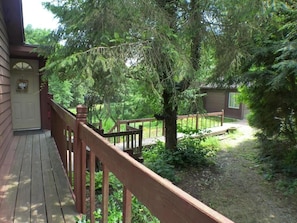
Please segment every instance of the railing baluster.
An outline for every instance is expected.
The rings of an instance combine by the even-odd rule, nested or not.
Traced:
[[[132,219],[132,195],[130,191],[124,186],[123,187],[123,223],[130,223]]]
[[[90,213],[91,223],[93,223],[95,222],[94,215],[96,200],[95,191],[95,155],[93,151],[91,149],[90,152],[90,160],[89,164],[90,182],[90,189],[89,187],[90,193]]]
[[[224,109],[222,109],[221,122],[221,126],[223,126],[224,120]]]
[[[77,211],[84,213],[86,212],[86,179],[85,175],[86,171],[86,144],[90,150],[90,160],[89,164],[90,176],[90,212],[91,222],[95,221],[93,214],[96,208],[95,199],[95,174],[96,158],[100,159],[103,171],[102,192],[102,223],[108,223],[109,186],[109,172],[111,172],[123,183],[123,222],[128,223],[132,222],[132,193],[141,202],[149,208],[155,216],[159,218],[162,222],[178,223],[183,222],[196,222],[197,220],[210,223],[231,223],[233,222],[203,204],[157,175],[122,152],[102,138],[103,132],[101,136],[86,125],[80,124],[86,121],[86,112],[83,106],[77,108],[77,114],[76,119],[52,101],[52,134],[55,138],[62,160],[68,169],[69,179],[71,182],[72,166],[72,159],[71,155],[72,149],[74,154],[74,187],[75,199]],[[106,134],[107,138],[123,136],[131,135],[131,144],[137,156],[141,154],[142,130],[142,126],[139,127],[140,133],[137,129],[129,128],[127,132],[119,132],[112,134]],[[220,115],[223,121],[224,113],[212,113],[207,115],[202,115],[203,123],[215,121],[207,118]],[[192,117],[192,124],[194,117],[190,116],[185,116],[180,119],[187,119],[187,125],[190,121],[188,117]],[[63,159],[64,150],[68,151],[68,158]],[[196,127],[201,121],[196,113]],[[72,146],[72,135],[74,135],[74,142]],[[138,151],[136,149],[138,140]],[[157,122],[156,128],[159,127]]]
[[[102,222],[104,223],[108,223],[108,209],[109,191],[109,171],[105,164],[102,164],[103,172],[102,189]]]

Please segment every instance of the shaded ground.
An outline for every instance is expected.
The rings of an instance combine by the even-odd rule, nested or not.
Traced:
[[[237,223],[297,223],[297,195],[285,195],[277,189],[274,183],[265,180],[263,171],[261,171],[261,164],[257,163],[256,159],[259,151],[254,135],[253,129],[246,125],[241,123],[236,134],[225,136],[221,139],[222,148],[217,157],[215,166],[204,170],[191,169],[180,173],[181,181],[178,186],[211,207]]]

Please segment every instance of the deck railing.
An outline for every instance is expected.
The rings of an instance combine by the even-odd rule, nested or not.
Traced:
[[[88,165],[88,169],[90,173],[89,200],[89,210],[92,214],[95,209],[95,158],[99,159],[101,163],[103,172],[102,193],[102,223],[108,223],[109,178],[109,172],[113,173],[120,181],[123,185],[123,206],[122,210],[123,222],[127,223],[131,222],[132,214],[132,196],[134,196],[152,212],[161,222],[181,223],[231,223],[232,221],[200,202],[165,179],[156,174],[134,159],[110,143],[91,128],[86,123],[87,108],[83,106],[78,106],[76,118],[61,107],[52,101],[51,108],[52,135],[55,139],[63,163],[73,187],[76,206],[77,210],[82,213],[86,213],[86,173],[87,169],[86,154],[86,148],[89,147],[90,157],[90,161]],[[91,222],[94,222],[94,216],[91,214]],[[70,148],[73,154],[68,154]],[[73,138],[73,144],[69,137]]]
[[[189,128],[194,130],[212,128],[212,127],[223,126],[224,118],[224,109],[223,111],[202,114],[196,113],[198,114],[180,115],[177,116],[177,123],[180,128]],[[128,125],[134,127],[137,125],[143,126],[143,139],[164,136],[165,130],[164,120],[159,120],[155,118],[143,118],[141,119],[118,120],[115,124],[110,130],[109,132],[114,132],[114,131],[118,132],[124,129]]]
[[[125,127],[125,130],[117,132],[104,133],[104,129],[99,129],[94,126],[90,124],[86,124],[96,132],[105,138],[111,143],[130,155],[131,156],[137,160],[141,162],[143,161],[142,154],[142,148],[143,130],[142,126],[139,126],[139,128],[135,128],[128,125],[128,123]]]

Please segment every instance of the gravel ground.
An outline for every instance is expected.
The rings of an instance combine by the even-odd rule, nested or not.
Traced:
[[[256,162],[259,149],[254,135],[254,131],[245,121],[233,124],[238,128],[236,134],[225,135],[220,137],[221,145],[222,150],[218,154],[216,158],[216,165],[206,169],[191,169],[180,173],[181,181],[178,186],[211,207],[237,223],[297,223],[297,195],[285,195],[277,189],[274,183],[265,180],[263,171],[261,171],[261,164]]]

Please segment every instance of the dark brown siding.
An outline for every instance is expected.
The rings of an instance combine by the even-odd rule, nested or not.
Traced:
[[[208,90],[203,92],[207,93],[204,99],[204,108],[205,108],[207,112],[218,112],[225,108],[225,92],[220,90]]]
[[[3,16],[2,0],[0,3],[0,168],[4,159],[13,136],[12,125],[11,107],[10,94],[10,81],[9,48],[8,39],[5,22]]]
[[[231,108],[227,107],[229,106],[229,93],[232,92],[238,92],[234,90],[227,90],[229,91],[225,91],[225,109],[224,107],[225,112],[225,116],[228,117],[238,119],[243,119],[243,106],[241,103],[238,109],[236,108]]]
[[[240,105],[239,109],[231,108],[228,107],[229,99],[229,92],[236,92],[236,90],[216,89],[202,89],[202,92],[207,94],[206,95],[203,100],[204,103],[204,107],[207,112],[216,112],[220,111],[224,108],[224,113],[226,117],[234,118],[237,119],[241,119],[245,118],[244,109],[245,108],[243,104]]]

